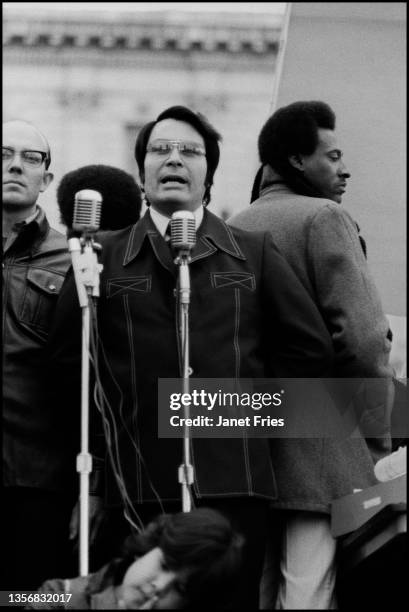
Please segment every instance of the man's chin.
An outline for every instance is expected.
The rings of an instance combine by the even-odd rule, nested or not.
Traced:
[[[170,198],[159,200],[155,203],[151,203],[154,208],[165,213],[170,214],[177,211],[182,210],[194,210],[198,208],[198,204],[194,204],[191,199],[187,198],[178,198]]]
[[[3,202],[2,200],[3,209],[8,210],[12,210],[18,208],[30,207],[31,205],[27,204],[24,200],[24,199],[17,197],[10,197],[10,194],[7,195],[7,198],[3,193]]]
[[[342,198],[343,194],[335,193],[337,194],[331,194],[331,196],[329,196],[329,199],[333,200],[336,203],[341,204],[342,202]]]

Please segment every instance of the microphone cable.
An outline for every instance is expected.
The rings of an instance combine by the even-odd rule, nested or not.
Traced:
[[[136,512],[129,496],[127,490],[123,476],[119,453],[117,428],[112,409],[105,394],[101,381],[99,371],[99,365],[96,321],[96,311],[95,304],[92,305],[92,323],[91,327],[92,331],[90,335],[91,341],[91,352],[95,357],[90,359],[95,372],[94,401],[96,406],[101,415],[106,445],[112,469],[124,506],[124,513],[127,517],[128,521],[137,531],[141,531],[143,527],[142,521]],[[128,508],[135,517],[136,524],[129,516],[127,512]],[[107,411],[104,410],[104,405],[107,405]]]
[[[91,338],[93,351],[95,358],[93,364],[95,375],[94,400],[97,408],[101,414],[106,440],[109,455],[114,475],[122,498],[124,503],[124,516],[132,525],[137,530],[141,530],[132,520],[130,515],[134,515],[135,519],[143,527],[142,521],[137,513],[129,496],[123,475],[119,450],[118,431],[114,411],[103,387],[100,376],[99,359],[99,350],[101,354],[105,366],[122,397],[122,392],[120,386],[114,376],[104,348],[103,343],[98,331],[98,325],[96,307],[94,303],[91,310],[92,330]],[[121,406],[118,411],[119,420],[133,447],[138,457],[145,472],[148,484],[159,504],[162,514],[165,514],[162,500],[151,480],[146,464],[140,449],[134,437],[129,430],[122,413]]]

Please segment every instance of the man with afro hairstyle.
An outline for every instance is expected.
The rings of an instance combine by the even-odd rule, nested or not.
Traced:
[[[366,402],[365,411],[372,423],[382,424],[381,437],[367,439],[276,439],[271,445],[271,457],[276,469],[279,497],[270,504],[272,508],[279,511],[271,519],[275,528],[282,517],[281,581],[276,605],[280,609],[334,609],[335,565],[336,543],[330,532],[330,509],[332,500],[375,484],[373,463],[390,450],[389,418],[392,370],[388,362],[391,346],[388,322],[383,312],[381,301],[367,265],[364,241],[360,238],[358,227],[347,211],[340,206],[349,176],[335,132],[335,112],[323,101],[298,101],[279,109],[267,119],[259,135],[258,146],[262,167],[257,174],[252,193],[252,206],[228,219],[232,226],[252,231],[269,230],[274,241],[317,306],[331,336],[335,356],[333,376],[337,378],[377,378],[385,395]],[[344,381],[339,381],[343,392],[347,389]],[[275,550],[272,557],[281,558]]]

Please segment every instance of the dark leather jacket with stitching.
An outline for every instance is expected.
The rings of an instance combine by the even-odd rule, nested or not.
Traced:
[[[48,368],[44,350],[58,295],[70,262],[66,238],[60,233],[50,227],[44,212],[41,208],[38,216],[31,222],[23,227],[3,256],[3,311],[2,323],[3,341],[3,485],[8,486],[24,486],[55,490],[67,487],[67,475],[75,474],[75,456],[72,452],[73,435],[79,417],[61,414],[57,403],[51,404],[47,398],[48,378]]]
[[[142,503],[155,500],[156,493],[164,500],[179,500],[180,490],[177,475],[183,452],[181,439],[158,438],[158,378],[179,378],[179,353],[177,339],[177,310],[174,292],[177,271],[167,245],[147,213],[136,225],[114,232],[102,233],[96,237],[102,246],[101,294],[98,303],[98,332],[100,347],[100,376],[111,411],[105,406],[110,428],[109,446],[132,501]],[[262,378],[266,376],[324,376],[331,365],[332,353],[330,339],[318,311],[291,270],[267,236],[228,228],[220,219],[205,210],[203,221],[199,229],[190,267],[192,290],[190,310],[190,364],[193,370],[192,378]],[[274,469],[270,462],[268,439],[192,439],[192,459],[195,470],[194,492],[198,498],[252,496],[272,499],[276,497]],[[62,289],[53,330],[50,334],[50,348],[56,373],[53,380],[65,387],[64,400],[71,405],[79,402],[80,315],[75,306],[77,299],[74,279],[69,273]],[[107,461],[106,498],[109,504],[121,503],[116,481]],[[95,422],[91,422],[90,434],[95,433]]]

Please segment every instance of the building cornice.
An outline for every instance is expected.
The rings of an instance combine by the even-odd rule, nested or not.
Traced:
[[[9,9],[4,12],[3,29],[3,48],[53,48],[121,50],[164,51],[168,53],[187,52],[201,52],[206,54],[221,53],[234,54],[277,55],[281,28],[281,17],[273,14],[260,15],[248,14],[232,15],[224,13],[187,13],[179,12],[116,14],[112,15],[81,12],[64,13],[60,12],[55,16],[39,13],[21,15]]]

